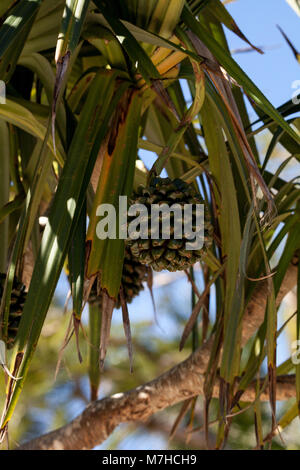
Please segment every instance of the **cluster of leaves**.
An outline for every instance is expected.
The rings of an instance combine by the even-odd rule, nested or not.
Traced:
[[[105,291],[102,311],[91,311],[91,333],[90,374],[92,389],[99,385],[99,360],[104,361],[112,313],[120,286],[125,245],[122,240],[100,240],[96,238],[97,208],[101,203],[111,203],[117,208],[119,195],[131,195],[134,187],[165,169],[171,178],[179,177],[195,186],[208,202],[215,229],[214,245],[204,258],[202,267],[205,274],[205,295],[195,294],[195,304],[184,340],[193,332],[197,345],[196,327],[201,314],[204,328],[201,340],[205,341],[209,322],[214,336],[214,343],[205,382],[206,423],[216,376],[221,381],[218,417],[217,447],[221,447],[226,439],[232,419],[226,419],[242,401],[242,393],[259,374],[263,360],[267,357],[270,397],[273,413],[272,432],[276,425],[276,366],[277,310],[275,300],[289,265],[300,245],[298,235],[300,189],[297,180],[285,181],[280,174],[292,158],[299,159],[299,123],[294,116],[300,107],[291,101],[276,109],[231,57],[223,27],[230,29],[253,47],[242,33],[220,0],[161,0],[157,1],[55,0],[4,0],[0,7],[0,77],[7,85],[7,104],[0,107],[1,168],[0,209],[1,269],[7,276],[1,307],[1,336],[6,339],[12,286],[15,275],[23,279],[29,289],[14,349],[7,359],[12,375],[19,380],[8,380],[5,406],[1,428],[4,434],[20,396],[60,274],[68,258],[73,304],[73,329],[78,333],[85,294],[85,280],[101,275],[101,286]],[[266,314],[247,363],[241,362],[242,317],[256,284],[250,279],[267,277],[269,284]],[[255,134],[267,128],[273,136],[266,155],[259,155],[244,99],[249,100],[259,118]],[[278,142],[291,154],[274,174],[267,169],[267,164]],[[264,446],[259,404],[260,384],[259,380],[256,401],[252,405],[256,418],[258,447]],[[142,166],[138,154],[139,148],[157,153],[157,160],[149,172]],[[287,239],[273,277],[270,268],[270,259],[286,235]],[[193,102],[188,106],[181,87],[181,79],[186,80]],[[280,424],[285,425],[299,413],[296,404]],[[213,294],[217,308],[214,324],[208,309]],[[40,216],[47,216],[46,228],[41,234],[39,222]],[[291,372],[295,366],[289,360],[279,372]],[[300,399],[299,367],[296,367],[298,404]],[[214,295],[209,289],[215,285]]]

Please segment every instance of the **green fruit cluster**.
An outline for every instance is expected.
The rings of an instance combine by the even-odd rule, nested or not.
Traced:
[[[26,292],[26,287],[15,277],[13,282],[13,286],[11,295],[9,312],[8,325],[8,332],[6,340],[7,348],[9,349],[13,347],[14,341],[16,337],[22,314],[27,293]],[[0,272],[0,302],[1,302],[4,289],[4,285],[6,277],[6,274]]]
[[[142,264],[134,257],[132,255],[129,249],[126,247],[122,274],[121,285],[122,285],[124,298],[127,303],[131,303],[134,297],[136,297],[144,287],[143,282],[147,280],[148,270],[146,266]],[[89,297],[88,303],[101,305],[102,299],[101,291],[99,294],[98,289],[97,282],[94,282]],[[118,296],[116,307],[119,308],[121,304],[120,296]]]
[[[163,178],[157,177],[152,179],[149,187],[140,187],[137,192],[133,197],[131,204],[142,204],[147,207],[148,221],[148,238],[127,239],[127,244],[130,248],[132,255],[138,259],[141,263],[149,266],[156,271],[166,270],[170,271],[185,270],[201,259],[203,255],[212,242],[213,232],[213,228],[210,222],[207,206],[199,194],[195,191],[194,187],[179,179],[172,180],[169,178]],[[153,232],[151,232],[151,205],[156,204],[160,205],[166,204],[170,207],[177,202],[182,208],[182,218],[181,222],[183,235],[181,239],[175,238],[174,233],[174,217],[172,211],[170,214],[170,235],[167,239],[163,232],[162,217],[160,220],[160,226],[159,233],[153,239]],[[193,204],[193,208],[197,204],[204,204],[204,219],[203,236],[203,245],[201,249],[197,250],[186,249],[186,243],[193,243],[193,241],[185,237],[184,213],[183,208],[184,204]],[[198,230],[196,222],[196,207],[193,211],[191,223],[193,231]],[[129,217],[129,224],[134,219]]]

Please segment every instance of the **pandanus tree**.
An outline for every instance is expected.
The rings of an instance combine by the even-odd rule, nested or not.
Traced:
[[[0,78],[6,84],[6,103],[0,105],[0,158],[1,322],[1,362],[6,378],[5,400],[1,423],[2,439],[7,432],[29,371],[61,271],[67,272],[72,296],[72,318],[65,337],[65,348],[74,332],[81,360],[79,337],[83,307],[89,302],[89,371],[92,403],[78,420],[29,444],[27,448],[92,448],[104,440],[119,423],[144,420],[158,411],[184,401],[178,420],[186,415],[199,395],[203,397],[203,415],[208,439],[211,402],[218,397],[216,449],[225,446],[234,418],[244,409],[252,409],[258,448],[263,448],[299,414],[300,389],[299,366],[290,359],[280,365],[276,359],[277,337],[283,331],[277,327],[277,312],[283,298],[297,284],[299,239],[299,182],[296,178],[286,182],[281,173],[293,158],[299,159],[298,105],[291,100],[276,109],[233,59],[226,40],[225,28],[238,35],[257,53],[261,53],[243,34],[220,0],[115,0],[2,0],[0,7]],[[185,270],[193,295],[193,306],[182,334],[180,349],[193,347],[190,357],[150,382],[116,397],[96,401],[110,333],[113,308],[121,306],[130,362],[132,358],[131,332],[127,305],[140,291],[146,281],[151,291],[153,269]],[[112,204],[117,214],[117,232],[121,227],[121,196],[148,203],[177,200],[201,200],[205,205],[205,244],[196,257],[185,254],[180,243],[141,240],[127,244],[123,237],[100,239],[97,235],[100,204]],[[290,155],[273,173],[267,164],[279,142]],[[266,154],[258,151],[256,137],[267,128],[272,136]],[[268,433],[262,428],[261,401],[269,401],[272,409]],[[295,398],[280,420],[276,411],[276,401]],[[194,280],[194,264],[199,261],[205,283],[202,290]],[[147,168],[143,162],[143,149],[157,154],[152,168]],[[258,119],[251,123],[248,113],[251,105]],[[280,248],[276,266],[272,261]],[[210,312],[210,305],[215,305],[216,315]],[[266,359],[267,373],[261,374]],[[299,333],[299,312],[297,318],[297,338]],[[169,179],[160,178],[164,170]],[[93,431],[86,429],[92,421]]]

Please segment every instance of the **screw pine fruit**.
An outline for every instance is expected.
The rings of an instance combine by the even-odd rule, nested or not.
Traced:
[[[135,297],[144,289],[143,282],[147,280],[149,269],[144,265],[140,263],[137,259],[133,257],[129,249],[125,246],[125,253],[122,276],[121,282],[123,289],[124,298],[127,303],[131,303],[134,297]],[[94,282],[88,300],[90,304],[101,304],[102,300],[101,291],[99,295],[98,291],[97,282]],[[121,305],[120,296],[117,300],[116,306],[118,309]]]
[[[26,287],[15,277],[13,283],[13,287],[11,295],[10,304],[8,323],[8,327],[7,338],[4,338],[8,349],[12,348],[16,337],[22,314],[27,293],[26,292]],[[6,277],[6,274],[0,272],[0,302],[1,302],[4,289],[4,285]]]
[[[179,179],[172,180],[169,178],[154,177],[150,183],[149,187],[139,187],[131,202],[133,204],[142,204],[147,207],[148,221],[148,238],[128,239],[127,243],[131,250],[132,254],[142,263],[152,267],[156,271],[160,271],[164,269],[171,271],[184,270],[200,260],[203,255],[212,241],[213,228],[210,222],[207,207],[204,201],[191,185]],[[151,239],[151,204],[166,204],[170,207],[175,203],[179,204],[182,209],[185,204],[193,204],[193,208],[197,204],[204,204],[204,228],[203,245],[201,249],[197,250],[192,250],[186,249],[186,242],[194,242],[185,237],[183,209],[181,219],[182,233],[182,238],[178,239],[174,237],[174,218],[171,212],[170,227],[170,234],[169,239],[163,238],[162,230],[161,217],[160,218],[159,236]],[[194,209],[193,209],[192,224],[193,233],[196,228],[196,217]]]

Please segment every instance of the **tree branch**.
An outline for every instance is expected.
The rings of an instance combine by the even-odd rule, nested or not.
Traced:
[[[131,422],[143,422],[157,412],[184,400],[203,393],[204,375],[209,360],[213,338],[183,361],[154,380],[125,393],[121,393],[93,402],[74,420],[61,428],[33,440],[21,446],[21,450],[33,449],[38,450],[68,450],[91,449],[103,442],[119,424]],[[246,309],[243,322],[243,344],[249,339],[261,324],[264,318],[267,298],[266,293],[267,281],[262,281],[256,289],[253,296]],[[285,400],[295,396],[295,380],[293,376],[283,376],[277,378],[277,400]],[[286,274],[277,298],[278,306],[284,297],[294,286],[297,280],[297,268],[291,265]],[[244,401],[253,401],[255,397],[255,383],[245,391],[243,397]],[[269,400],[267,387],[261,395],[261,400]],[[218,397],[218,385],[214,390],[214,395]]]
[[[21,446],[19,450],[86,450],[91,449],[105,441],[118,425],[125,423],[144,422],[155,413],[188,398],[201,394],[203,390],[204,377],[200,372],[197,362],[197,356],[193,355],[186,360],[151,382],[125,393],[121,393],[93,402],[74,420],[63,427],[35,439]],[[283,376],[278,378],[277,385],[277,400],[285,400],[295,396],[295,376]],[[244,400],[252,402],[255,398],[255,383],[243,395]],[[261,395],[262,400],[269,400],[267,388]],[[218,386],[213,393],[218,395]]]

